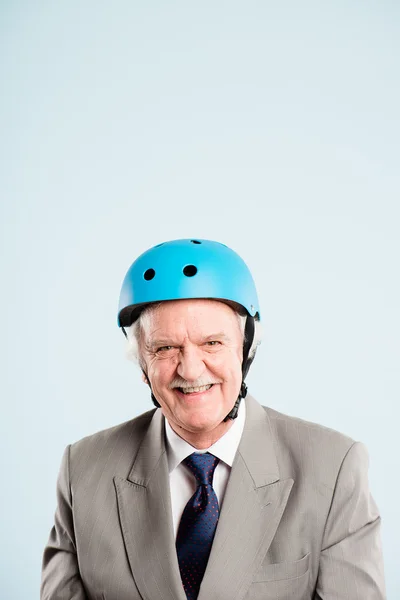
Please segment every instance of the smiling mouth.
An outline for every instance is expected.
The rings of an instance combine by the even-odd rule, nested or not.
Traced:
[[[215,384],[208,384],[210,385],[206,385],[198,387],[185,387],[187,388],[178,387],[177,389],[184,394],[199,393],[207,391]]]

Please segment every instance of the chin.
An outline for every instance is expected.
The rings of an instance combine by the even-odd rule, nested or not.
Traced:
[[[187,427],[193,432],[198,432],[205,431],[203,432],[212,431],[218,427],[226,416],[224,413],[220,420],[215,420],[215,418],[206,418],[208,417],[201,418],[200,414],[197,418],[188,419],[187,423]]]

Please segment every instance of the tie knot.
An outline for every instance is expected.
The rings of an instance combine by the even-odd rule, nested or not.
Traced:
[[[194,475],[199,485],[212,485],[214,471],[220,459],[208,452],[206,453],[193,453],[182,461],[191,471]]]

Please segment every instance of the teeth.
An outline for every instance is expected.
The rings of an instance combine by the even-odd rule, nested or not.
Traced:
[[[187,394],[197,392],[202,392],[207,390],[211,388],[212,384],[208,384],[210,385],[200,386],[202,387],[196,387],[180,388],[184,394]]]

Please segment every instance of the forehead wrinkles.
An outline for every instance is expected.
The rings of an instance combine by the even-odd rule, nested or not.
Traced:
[[[234,341],[238,333],[242,339],[241,317],[225,304],[211,300],[183,300],[181,301],[173,301],[159,304],[143,312],[140,319],[140,325],[141,333],[146,342],[156,338],[170,337],[183,339],[188,338],[203,338],[221,331]]]
[[[177,321],[161,324],[152,320],[150,315],[150,317],[141,329],[141,339],[144,346],[151,350],[156,345],[171,344],[183,346],[189,337],[182,323]]]
[[[144,339],[147,346],[162,345],[166,344],[183,347],[189,344],[193,344],[198,345],[213,339],[227,343],[229,345],[235,344],[236,338],[234,334],[216,327],[212,328],[209,326],[206,328],[191,328],[188,332],[186,328],[170,329],[157,328],[151,331]]]

